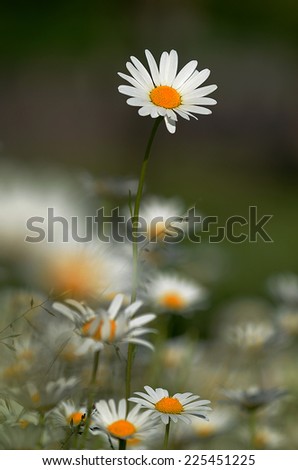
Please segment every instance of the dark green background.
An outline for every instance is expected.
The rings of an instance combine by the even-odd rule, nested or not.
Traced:
[[[297,142],[297,26],[298,4],[290,0],[241,2],[229,0],[193,1],[164,0],[126,1],[62,1],[56,2],[1,2],[0,33],[0,124],[1,158],[18,162],[35,174],[49,166],[71,175],[87,170],[97,177],[108,175],[137,175],[146,141],[153,122],[148,118],[140,118],[135,109],[126,105],[124,97],[118,93],[117,87],[121,82],[116,71],[125,71],[125,63],[132,54],[144,61],[144,49],[149,48],[157,58],[163,50],[177,49],[181,66],[193,58],[199,59],[199,68],[209,67],[212,73],[207,83],[218,83],[218,89],[213,96],[219,101],[211,117],[199,116],[198,122],[179,121],[176,135],[171,136],[161,127],[154,147],[147,180],[148,192],[168,196],[179,195],[189,205],[195,204],[205,214],[218,215],[222,221],[234,214],[246,216],[250,205],[257,205],[260,214],[273,214],[267,229],[275,243],[238,244],[225,243],[213,248],[225,258],[221,281],[215,288],[220,296],[264,293],[265,277],[278,271],[298,271],[296,251],[298,225],[297,220],[298,171]],[[199,259],[202,247],[196,245]]]

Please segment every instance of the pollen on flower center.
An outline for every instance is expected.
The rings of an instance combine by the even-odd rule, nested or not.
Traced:
[[[125,439],[133,435],[136,431],[136,429],[134,425],[130,422],[126,420],[118,420],[107,426],[107,430],[116,437],[117,437],[121,439]]]
[[[160,412],[165,413],[175,414],[179,414],[184,411],[183,407],[178,399],[173,397],[164,397],[155,404],[155,409]]]
[[[154,88],[150,93],[150,98],[153,103],[157,106],[159,106],[165,108],[170,109],[178,107],[181,103],[181,97],[179,93],[173,88],[169,86],[164,85]]]
[[[162,305],[171,309],[177,309],[177,310],[182,308],[185,306],[185,302],[183,298],[182,298],[180,294],[173,292],[168,292],[162,296],[161,300]]]
[[[112,341],[115,339],[116,331],[116,321],[114,320],[109,320],[109,324],[110,328],[109,337],[107,338],[102,338],[102,329],[104,321],[102,319],[99,323],[95,330],[94,327],[93,323],[95,320],[94,318],[86,323],[82,326],[82,331],[83,335],[87,336],[91,336],[93,339],[99,341],[108,339],[108,341]]]
[[[80,424],[85,419],[84,417],[84,413],[80,412],[74,412],[69,416],[68,416],[67,420],[69,424],[71,423],[76,426]]]

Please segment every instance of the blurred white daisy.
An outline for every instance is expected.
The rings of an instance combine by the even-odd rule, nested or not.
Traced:
[[[259,352],[265,348],[272,345],[276,339],[276,333],[275,329],[271,323],[265,322],[247,322],[234,326],[228,327],[226,331],[226,338],[230,344],[237,346],[240,349],[244,350],[248,352]]]
[[[83,425],[87,414],[87,408],[84,406],[76,406],[72,400],[63,401],[48,414],[47,417],[51,422],[53,426],[59,427],[78,426]]]
[[[137,405],[127,413],[127,407],[125,398],[120,400],[117,407],[114,400],[110,399],[109,401],[101,400],[95,404],[95,410],[92,416],[92,420],[90,430],[93,433],[97,433],[102,434],[103,432],[111,436],[111,437],[123,440],[142,440],[154,429],[154,424],[148,417],[151,412],[146,412],[140,413],[141,406]]]
[[[277,320],[278,324],[283,332],[287,335],[292,336],[298,336],[298,308],[290,309],[292,308],[282,307],[278,312]]]
[[[103,302],[110,300],[118,293],[130,294],[131,288],[131,263],[126,250],[123,246],[117,250],[113,245],[101,243],[81,244],[70,242],[66,244],[55,244],[46,251],[42,260],[42,264],[36,270],[36,276],[44,289],[53,289],[55,295],[62,295],[80,300],[95,298]]]
[[[64,304],[57,302],[53,303],[53,308],[68,318],[74,323],[77,333],[83,337],[83,340],[78,354],[83,354],[87,352],[91,349],[94,351],[102,349],[105,344],[132,343],[142,345],[147,347],[153,350],[152,344],[139,336],[155,331],[144,326],[156,317],[153,313],[143,314],[135,317],[135,315],[142,305],[141,301],[134,302],[123,310],[121,308],[124,299],[123,295],[118,294],[111,303],[108,310],[100,309],[96,312],[87,306],[72,299],[66,300]]]
[[[270,277],[267,282],[268,289],[272,296],[278,301],[293,307],[293,306],[298,307],[298,277],[295,273],[289,272],[287,273],[281,273]]]
[[[178,54],[174,49],[169,52],[163,52],[158,66],[153,56],[149,50],[145,50],[145,53],[149,67],[150,74],[146,69],[142,63],[135,57],[131,56],[131,62],[127,62],[126,66],[131,75],[119,73],[120,77],[129,82],[131,86],[125,85],[118,86],[119,92],[129,96],[127,103],[132,106],[140,107],[138,112],[142,116],[146,116],[150,115],[152,118],[163,117],[167,128],[170,133],[175,133],[176,127],[177,115],[188,120],[192,117],[196,118],[195,114],[211,114],[211,111],[204,106],[216,105],[216,101],[206,96],[217,89],[217,85],[210,85],[199,88],[207,79],[210,74],[210,69],[205,69],[200,72],[196,70],[198,63],[195,59],[187,63],[177,74],[178,68]]]
[[[183,217],[183,208],[181,202],[178,200],[173,198],[169,199],[165,199],[156,197],[151,197],[144,200],[140,211],[139,220],[142,224],[142,218],[144,221],[144,228],[147,233],[148,241],[153,242],[170,240],[171,236],[176,238],[182,232],[186,230],[186,223]]]
[[[148,289],[146,294],[146,301],[153,305],[155,307],[162,311],[169,311],[177,313],[188,311],[194,308],[202,307],[206,303],[208,296],[207,290],[199,284],[182,278],[172,274],[164,274],[160,273],[155,275],[153,279],[148,282]]]
[[[228,430],[235,422],[235,418],[233,414],[230,410],[222,409],[218,408],[213,411],[209,421],[196,419],[192,423],[192,429],[196,436],[202,439],[206,439],[211,438]]]
[[[224,390],[223,393],[230,401],[232,403],[239,406],[242,409],[249,412],[257,410],[268,405],[274,401],[286,395],[287,393],[285,390],[276,388],[266,389],[262,389],[256,386],[252,386],[244,390],[235,389],[229,390]]]
[[[194,416],[204,419],[208,419],[206,414],[212,409],[205,405],[210,405],[210,400],[199,400],[200,397],[189,392],[183,393],[177,393],[171,397],[168,391],[161,388],[153,389],[149,386],[144,387],[147,393],[141,392],[136,392],[134,393],[140,397],[133,397],[128,400],[134,402],[151,411],[151,418],[160,418],[162,422],[166,425],[168,424],[170,420],[176,423],[180,420],[186,423],[191,422]]]
[[[38,425],[39,421],[39,416],[38,412],[34,411],[28,411],[22,406],[14,400],[8,400],[0,399],[0,423],[4,423],[11,426],[16,426],[22,428],[20,429],[25,429],[29,424]]]
[[[8,390],[9,396],[13,398],[27,409],[32,410],[36,410],[44,412],[48,411],[54,407],[68,395],[72,393],[74,389],[78,386],[79,381],[76,377],[66,378],[61,377],[57,380],[46,381],[35,383],[32,381],[26,383],[21,387]]]

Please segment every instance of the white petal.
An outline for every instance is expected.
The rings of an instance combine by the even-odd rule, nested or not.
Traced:
[[[144,387],[145,391],[157,401],[159,400],[159,396],[157,392],[151,387],[147,385],[145,386]]]
[[[131,97],[133,98],[128,98],[126,102],[130,105],[132,106],[136,106],[141,107],[146,106],[148,104],[148,100],[142,99],[143,98]]]
[[[131,86],[125,85],[120,85],[118,88],[119,92],[126,95],[134,97],[145,98],[147,95],[145,91]]]
[[[178,63],[178,55],[176,51],[175,50],[171,50],[169,56],[169,62],[167,74],[167,84],[170,86],[172,86],[172,84],[175,78],[177,73]]]
[[[173,110],[171,109],[166,109],[166,114],[168,118],[174,121],[177,121],[177,116]]]
[[[168,424],[169,420],[169,416],[166,414],[161,413],[160,415],[162,422],[166,425]]]
[[[132,56],[131,59],[134,65],[140,73],[142,75],[143,79],[148,87],[152,89],[154,86],[150,75],[144,66],[137,58]]]
[[[124,296],[121,294],[117,294],[110,305],[108,310],[109,316],[110,319],[114,319],[119,311],[123,302]]]
[[[65,305],[57,302],[54,302],[52,306],[54,310],[55,310],[62,314],[72,321],[72,322],[77,321],[80,319],[79,314],[71,309]]]
[[[152,105],[146,105],[148,106],[144,106],[138,110],[138,114],[141,116],[147,116],[151,114],[152,109]]]
[[[126,342],[139,345],[146,347],[147,347],[153,351],[154,351],[154,346],[149,342],[145,340],[138,338],[133,337],[129,337],[129,338],[123,340],[123,342]]]
[[[158,69],[157,64],[153,56],[149,50],[145,50],[145,54],[147,59],[151,74],[155,85],[158,86],[161,84],[160,77]]]
[[[205,69],[199,72],[195,71],[191,77],[181,86],[179,90],[181,93],[183,95],[188,92],[192,91],[197,88],[203,83],[206,81],[210,74],[210,70],[209,69]]]
[[[166,85],[167,84],[166,82],[168,66],[168,59],[169,57],[167,52],[163,52],[160,58],[159,70],[161,83],[162,85]]]
[[[198,97],[196,98],[189,99],[185,98],[183,100],[183,105],[189,105],[187,104],[194,105],[216,105],[217,103],[217,101],[215,99],[207,97]]]
[[[128,70],[135,79],[135,80],[139,82],[141,86],[144,90],[148,91],[152,90],[153,86],[153,82],[152,85],[148,85],[148,82],[144,78],[140,72],[129,62],[127,62],[126,66]]]
[[[126,415],[126,401],[125,399],[121,399],[119,402],[118,407],[118,413],[119,419],[125,419]]]
[[[151,403],[147,403],[149,402],[145,400],[140,398],[133,397],[128,399],[131,403],[132,402],[145,406],[147,408],[155,409],[154,408],[154,407]]]
[[[137,88],[144,89],[144,87],[136,80],[132,77],[123,73],[119,72],[118,71],[118,75],[122,78],[127,81],[132,85]]]
[[[179,108],[177,108],[176,107],[175,112],[183,118],[187,120],[190,120],[190,118],[188,114],[184,111],[183,111]]]
[[[151,117],[153,118],[157,118],[159,116],[159,112],[157,107],[152,107],[151,110]]]
[[[156,399],[149,395],[143,392],[136,392],[139,396],[144,398],[144,399],[149,401],[150,402],[154,404],[156,403]]]
[[[188,93],[185,94],[183,98],[188,100],[193,98],[197,98],[205,96],[211,93],[217,89],[218,88],[217,85],[213,84],[214,85],[210,85],[203,87],[197,89],[192,92]]]
[[[176,130],[176,124],[174,120],[170,119],[166,116],[164,117],[166,118],[164,118],[167,129],[171,134],[174,134]]]
[[[200,114],[207,115],[212,113],[212,111],[207,108],[202,107],[194,105],[182,105],[181,108],[182,110],[192,112],[196,114]]]
[[[143,303],[143,302],[139,300],[134,302],[125,309],[125,315],[126,313],[128,318],[129,318],[133,317],[135,313],[139,310]]]
[[[138,317],[137,317],[130,321],[130,328],[135,328],[144,325],[149,322],[150,322],[156,318],[156,315],[154,314],[145,314]]]
[[[177,89],[182,86],[182,85],[192,74],[196,68],[198,64],[197,60],[193,60],[186,64],[178,74],[172,84],[173,88]]]

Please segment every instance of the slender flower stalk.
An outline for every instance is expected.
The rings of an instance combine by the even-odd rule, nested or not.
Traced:
[[[162,116],[155,119],[155,121],[147,145],[142,165],[139,179],[137,192],[135,200],[133,215],[133,282],[132,289],[131,302],[135,302],[137,294],[138,278],[138,234],[137,232],[138,228],[139,214],[145,179],[148,162],[153,141],[157,130],[162,120]]]
[[[165,432],[163,445],[163,449],[166,450],[168,449],[168,443],[169,439],[170,427],[171,420],[169,420],[169,421],[165,428]]]
[[[140,208],[148,162],[153,141],[160,123],[164,119],[160,116],[154,120],[154,124],[147,145],[141,169],[136,197],[134,206],[133,215],[133,273],[132,286],[131,303],[136,302],[138,283],[139,271],[138,269],[139,263],[138,254],[139,256],[138,245],[138,232],[137,234]],[[128,400],[131,394],[131,377],[132,367],[136,344],[129,344],[128,349],[126,371],[126,399]]]
[[[81,449],[85,449],[85,442],[87,438],[89,427],[91,422],[91,418],[94,399],[94,388],[96,381],[96,377],[99,365],[100,350],[96,350],[94,353],[93,362],[92,372],[90,382],[89,388],[89,392],[87,408],[87,415],[83,433],[82,435],[81,444]]]

